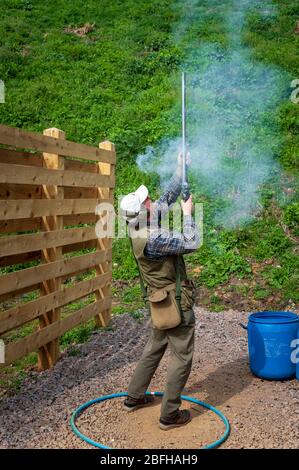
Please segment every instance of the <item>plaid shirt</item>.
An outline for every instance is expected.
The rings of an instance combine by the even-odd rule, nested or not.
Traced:
[[[181,179],[175,174],[170,181],[164,194],[157,201],[153,203],[150,220],[151,224],[150,233],[144,252],[145,256],[152,259],[162,259],[170,255],[186,254],[196,250],[199,246],[200,241],[198,231],[196,227],[195,222],[191,215],[184,215],[183,220],[183,233],[176,231],[170,231],[161,227],[159,222],[162,214],[169,210],[171,205],[176,201],[181,191]]]

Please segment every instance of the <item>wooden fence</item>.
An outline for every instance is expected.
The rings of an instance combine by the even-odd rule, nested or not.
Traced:
[[[41,134],[27,132],[0,124],[0,227],[0,336],[5,346],[5,366],[38,349],[38,365],[40,370],[51,367],[59,358],[59,337],[69,330],[94,317],[98,326],[108,326],[111,313],[111,283],[112,269],[111,252],[112,244],[109,238],[98,239],[95,232],[95,224],[103,219],[104,213],[96,215],[95,208],[101,202],[113,202],[114,172],[116,158],[114,145],[107,141],[100,144],[99,148],[67,141],[64,132],[55,128],[47,129]],[[94,293],[93,301],[66,316],[67,305],[78,300],[91,300]],[[37,323],[36,329],[23,337],[25,329],[21,327],[32,321]],[[85,273],[89,275],[78,281],[77,277]]]

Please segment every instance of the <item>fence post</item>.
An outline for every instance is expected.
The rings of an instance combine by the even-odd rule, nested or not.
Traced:
[[[101,313],[95,317],[95,321],[97,326],[108,326],[111,318],[111,306],[109,309]],[[108,163],[98,163],[98,173],[105,175],[109,175],[114,179],[115,169],[115,165]],[[104,198],[108,198],[113,201],[114,192],[112,188],[98,188],[98,195],[99,199]],[[96,299],[99,300],[111,296],[111,283],[109,285],[96,291]],[[106,238],[104,239],[97,239],[97,249],[105,249],[107,250],[112,249],[112,238]],[[108,261],[96,267],[96,271],[97,275],[110,271],[112,271],[112,261]],[[115,152],[115,145],[109,141],[105,141],[99,144],[99,148],[109,150]],[[99,217],[100,218],[105,214],[100,214]]]
[[[38,366],[39,370],[44,370],[54,365],[57,361],[59,357],[59,338],[56,338],[44,346],[39,349],[38,358]],[[63,216],[54,216],[42,216],[42,231],[63,230]],[[64,169],[64,157],[56,154],[43,153],[43,166],[52,169]],[[55,199],[64,200],[64,186],[43,185],[42,197],[48,199]],[[63,257],[62,251],[62,247],[42,249],[41,259],[43,263],[57,261]],[[39,330],[60,319],[60,308],[55,308],[39,317]],[[61,278],[55,278],[42,282],[41,287],[41,293],[45,295],[61,289]],[[65,132],[56,128],[50,128],[43,131],[44,135],[61,139],[65,139]]]

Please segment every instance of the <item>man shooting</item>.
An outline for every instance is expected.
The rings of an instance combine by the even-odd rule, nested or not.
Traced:
[[[166,387],[162,402],[159,426],[162,430],[166,430],[187,424],[191,419],[189,410],[180,410],[181,400],[180,396],[190,374],[194,348],[194,334],[195,318],[193,310],[194,300],[194,287],[192,282],[187,279],[185,264],[182,255],[192,252],[198,248],[200,243],[198,230],[192,217],[192,196],[185,202],[181,200],[181,206],[183,213],[183,232],[171,231],[162,228],[160,223],[161,213],[165,213],[165,205],[168,211],[170,206],[176,201],[182,190],[182,156],[180,153],[176,173],[170,181],[165,193],[157,201],[153,202],[149,198],[147,189],[143,184],[134,192],[124,197],[121,203],[121,210],[127,222],[133,250],[140,273],[142,289],[147,286],[146,294],[150,302],[152,323],[151,334],[128,387],[128,396],[124,402],[124,408],[128,411],[132,411],[142,407],[150,405],[154,402],[154,397],[144,395],[169,343],[172,352],[170,362],[168,366]],[[141,216],[146,213],[145,226],[141,226]],[[174,303],[179,312],[179,320],[176,322]],[[166,318],[160,323],[166,311]],[[172,327],[167,328],[167,320]]]

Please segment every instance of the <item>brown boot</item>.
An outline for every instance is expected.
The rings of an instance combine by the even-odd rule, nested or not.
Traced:
[[[128,396],[124,401],[123,403],[123,407],[126,411],[130,412],[149,405],[153,404],[154,400],[154,397],[149,395],[145,395],[144,397],[140,399],[136,399]]]
[[[168,430],[173,428],[178,427],[185,425],[191,421],[191,415],[189,411],[190,410],[180,410],[175,418],[171,419],[166,419],[160,418],[159,425],[160,429],[164,430]]]

